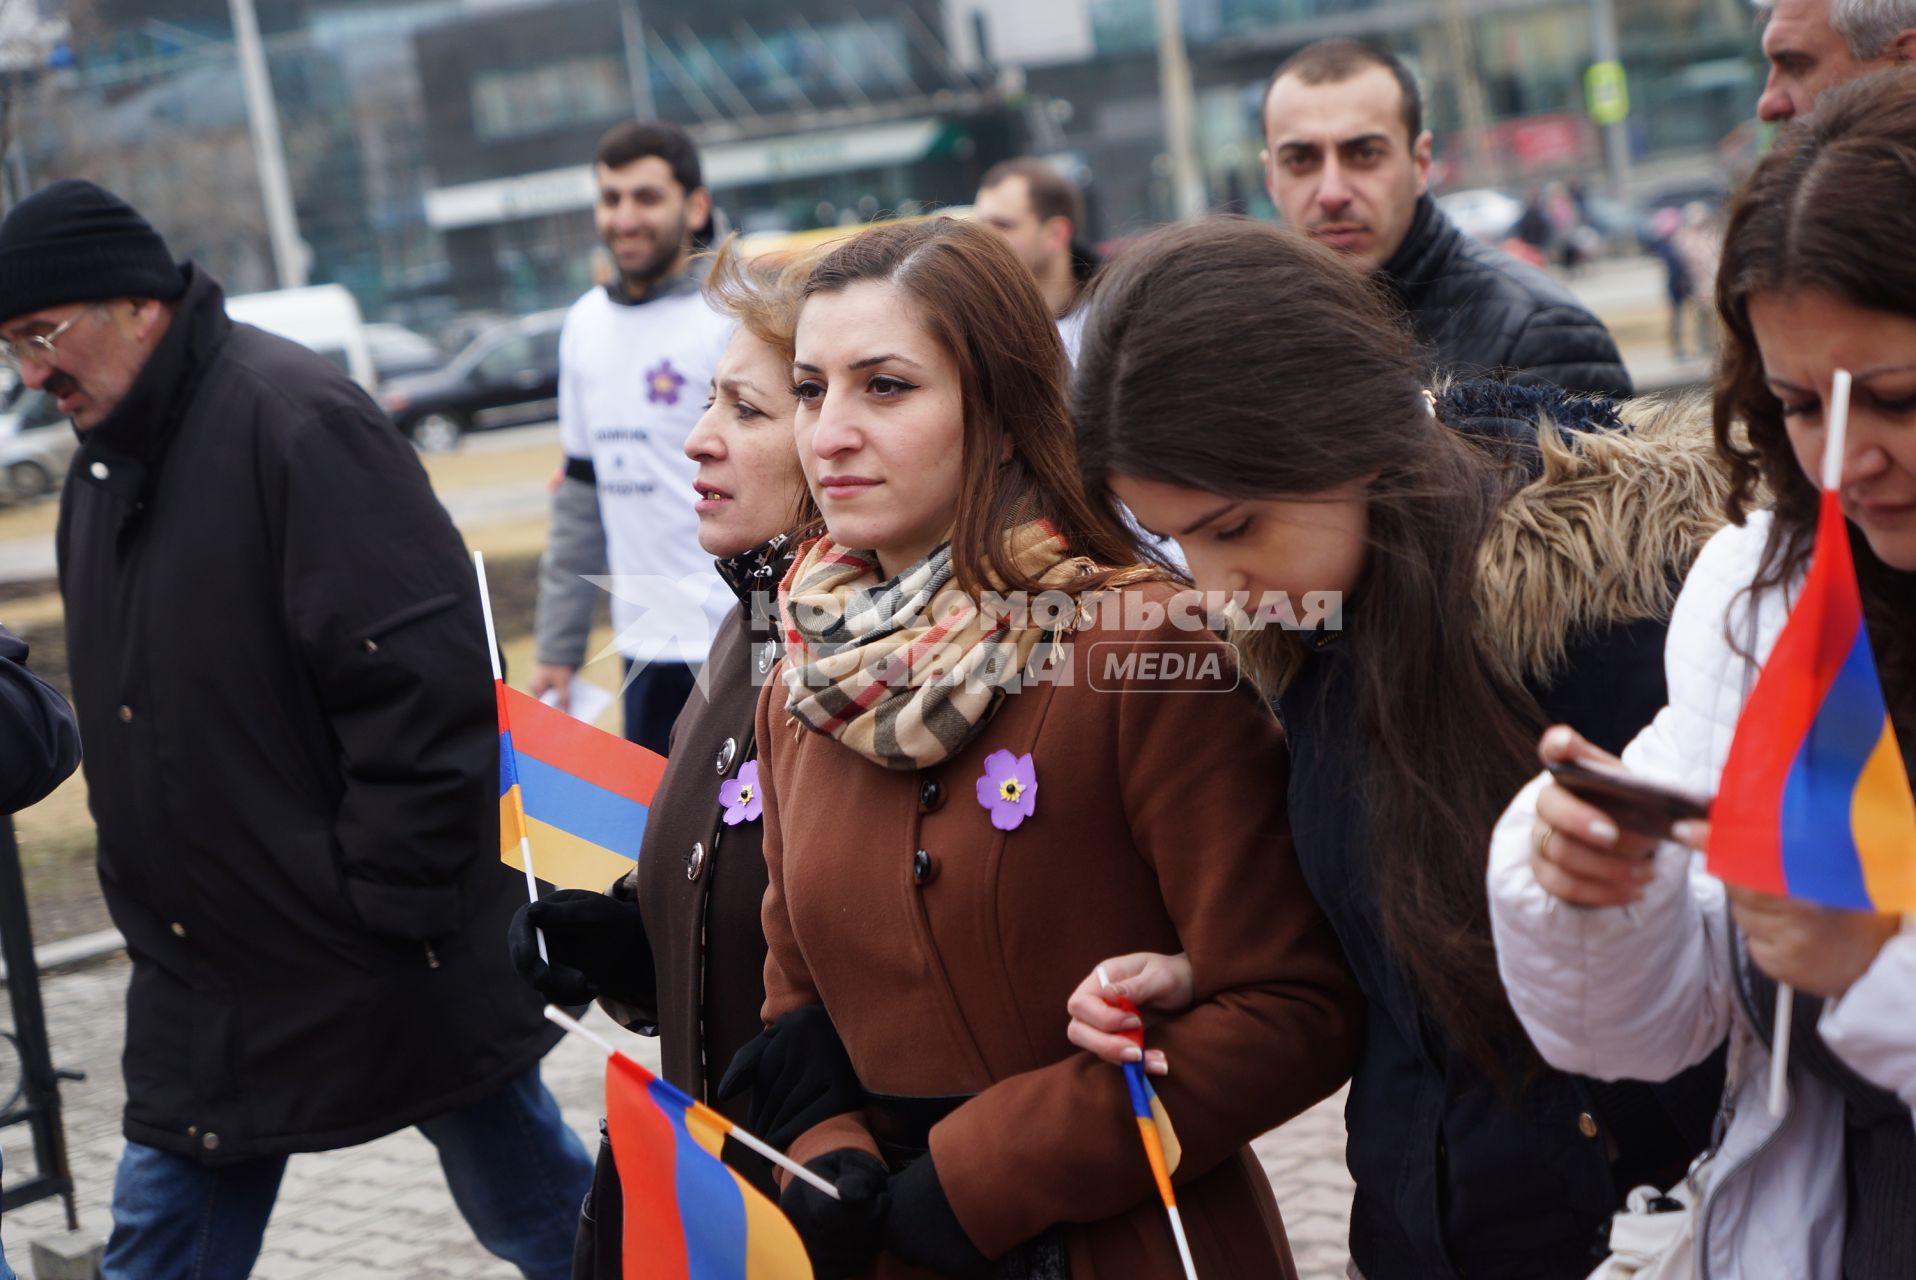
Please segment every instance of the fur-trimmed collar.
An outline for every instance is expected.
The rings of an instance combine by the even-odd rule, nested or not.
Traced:
[[[1514,684],[1547,681],[1561,664],[1572,636],[1612,624],[1667,617],[1682,578],[1708,538],[1725,523],[1726,473],[1713,444],[1708,399],[1693,395],[1676,399],[1640,400],[1619,407],[1625,431],[1537,431],[1543,473],[1508,500],[1481,547],[1477,597],[1481,638],[1494,670]]]

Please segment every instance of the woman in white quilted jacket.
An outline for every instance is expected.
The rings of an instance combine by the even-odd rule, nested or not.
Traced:
[[[1543,1057],[1556,1068],[1604,1078],[1663,1079],[1704,1058],[1731,1032],[1746,1046],[1720,1149],[1698,1174],[1696,1274],[1726,1280],[1908,1280],[1916,1269],[1916,926],[1896,917],[1821,909],[1728,887],[1703,872],[1706,823],[1678,824],[1679,840],[1657,842],[1621,831],[1613,816],[1553,785],[1540,775],[1515,798],[1492,837],[1490,901],[1500,968],[1514,1007]],[[1674,611],[1666,649],[1670,705],[1624,751],[1621,764],[1643,777],[1713,794],[1753,675],[1780,633],[1813,551],[1825,430],[1823,407],[1838,367],[1855,373],[1841,492],[1864,602],[1864,617],[1904,762],[1916,774],[1916,258],[1916,76],[1891,71],[1827,92],[1813,115],[1786,130],[1733,202],[1717,289],[1727,339],[1714,397],[1718,449],[1734,469],[1731,521],[1696,560]],[[1778,982],[1796,987],[1786,1107],[1774,1116],[1766,1098]],[[1561,726],[1541,742],[1544,761],[1605,756]]]

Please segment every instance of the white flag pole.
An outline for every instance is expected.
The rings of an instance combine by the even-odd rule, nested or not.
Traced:
[[[1847,420],[1852,388],[1852,375],[1847,369],[1836,369],[1833,377],[1827,420],[1827,431],[1821,478],[1823,491],[1834,493],[1840,491],[1846,448]],[[1787,1076],[1793,1027],[1794,990],[1788,983],[1779,983],[1775,1009],[1768,1105],[1773,1116],[1782,1116],[1788,1100]]]
[[[474,550],[472,554],[482,607],[488,650],[495,682],[504,680],[482,551]],[[529,901],[538,901],[538,889],[529,837],[527,833],[521,800],[518,804],[520,851],[527,884]],[[535,936],[541,960],[549,963],[549,954],[543,929],[535,929]]]
[[[726,1135],[835,1200],[842,1199],[836,1187],[821,1176],[751,1134],[727,1121]],[[543,1011],[547,1018],[567,1031],[583,1038],[611,1057],[620,1053],[613,1045],[555,1006],[547,1005]],[[693,1106],[703,1109],[703,1105],[694,1101]]]

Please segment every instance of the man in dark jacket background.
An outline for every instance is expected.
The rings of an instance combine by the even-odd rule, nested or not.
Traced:
[[[1609,332],[1566,288],[1544,273],[1461,233],[1428,194],[1432,139],[1422,124],[1422,97],[1408,68],[1392,54],[1341,38],[1310,45],[1280,65],[1267,86],[1262,108],[1265,180],[1274,203],[1290,224],[1348,258],[1355,268],[1378,273],[1403,303],[1433,373],[1554,384],[1572,392],[1628,397],[1633,387]]]
[[[80,743],[72,712],[60,694],[27,669],[28,645],[0,625],[0,813],[11,814],[44,798],[72,773],[80,761]],[[9,353],[0,352],[0,359],[10,358]]]
[[[133,208],[91,183],[64,180],[19,203],[0,226],[0,336],[30,385],[54,395],[83,440],[62,494],[57,541],[71,668],[106,900],[132,957],[125,1056],[127,1144],[117,1176],[104,1274],[112,1280],[247,1275],[256,1257],[289,1153],[349,1146],[415,1124],[435,1143],[455,1198],[483,1245],[537,1279],[564,1277],[590,1164],[537,1073],[556,1035],[509,966],[503,937],[521,888],[496,856],[496,733],[484,631],[464,547],[413,453],[370,399],[318,354],[225,317],[221,288],[194,264],[176,265],[159,235]]]

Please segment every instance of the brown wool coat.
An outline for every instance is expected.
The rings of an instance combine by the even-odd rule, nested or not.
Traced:
[[[760,847],[762,821],[724,825],[718,787],[755,756],[754,719],[765,644],[749,632],[743,606],[721,628],[708,657],[702,687],[693,691],[673,728],[669,764],[652,803],[638,867],[614,892],[626,898],[636,889],[656,967],[656,995],[649,1007],[607,1006],[627,1026],[656,1025],[661,1041],[662,1075],[674,1085],[708,1104],[733,1055],[758,1033],[765,946],[758,920],[767,879]],[[742,1122],[749,1095],[743,1095],[720,1109]]]
[[[1336,942],[1298,874],[1285,814],[1287,759],[1275,717],[1248,684],[1227,693],[1107,679],[1110,655],[1197,643],[1235,665],[1222,643],[1164,626],[1080,633],[1070,650],[1071,683],[1033,686],[1008,697],[974,740],[944,764],[919,772],[887,771],[787,717],[783,686],[768,685],[757,712],[765,815],[766,1019],[822,1000],[867,1088],[882,1095],[975,1095],[931,1130],[931,1157],[960,1224],[982,1252],[996,1258],[1055,1224],[1080,1224],[1066,1231],[1071,1280],[1167,1280],[1182,1274],[1118,1070],[1072,1048],[1066,1037],[1066,997],[1099,960],[1133,950],[1190,953],[1198,1003],[1148,1032],[1173,1067],[1158,1087],[1183,1147],[1178,1196],[1200,1275],[1285,1278],[1294,1274],[1276,1203],[1246,1143],[1332,1092],[1348,1077],[1359,1039],[1360,1003]],[[1032,756],[1038,785],[1035,814],[1010,833],[997,831],[975,794],[986,756],[1001,749]],[[827,1120],[792,1144],[801,1161],[847,1145],[877,1152],[862,1114]],[[886,1254],[871,1274],[890,1280],[922,1274]],[[1163,602],[1172,588],[1152,583],[1124,594]]]

